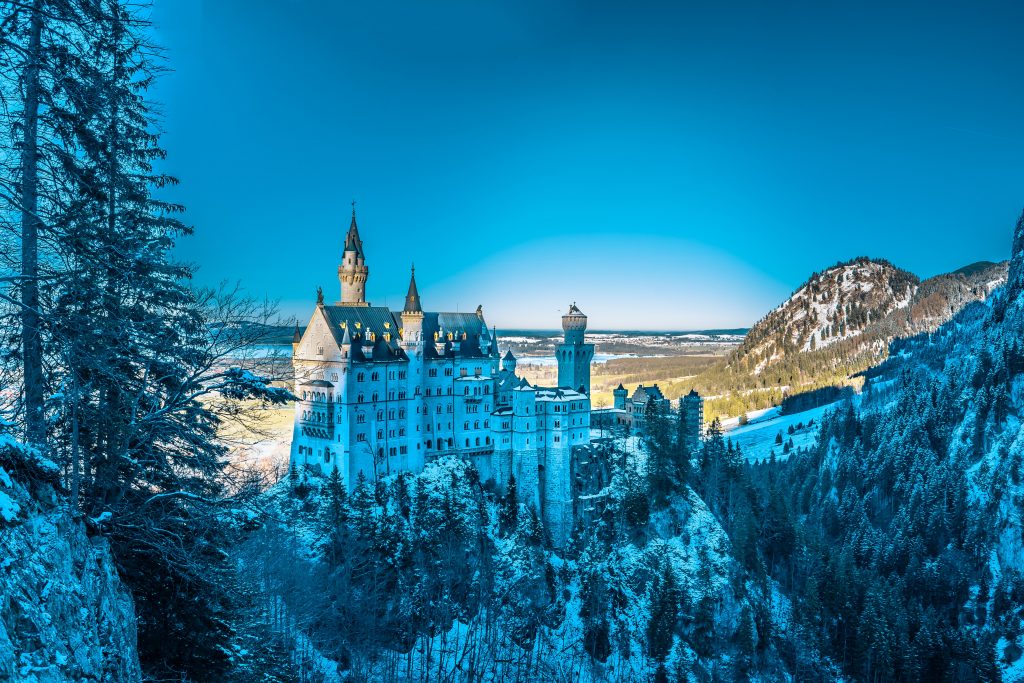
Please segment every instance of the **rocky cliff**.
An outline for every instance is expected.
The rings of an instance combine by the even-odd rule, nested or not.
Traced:
[[[118,683],[142,680],[136,649],[135,615],[132,600],[119,578],[105,540],[88,536],[83,523],[73,520],[48,486],[35,486],[32,493],[0,467],[0,680],[32,683],[55,683],[67,681],[100,681]]]

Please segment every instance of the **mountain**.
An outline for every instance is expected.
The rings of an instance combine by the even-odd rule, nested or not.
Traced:
[[[695,378],[693,386],[703,393],[717,398],[716,412],[731,414],[780,403],[784,396],[848,383],[849,377],[885,360],[891,340],[934,330],[971,302],[984,300],[995,288],[1006,282],[1008,263],[979,262],[949,273],[923,280],[885,260],[862,257],[835,265],[810,277],[790,297],[753,326],[740,346],[721,364]]]
[[[751,328],[746,338],[730,360],[757,374],[788,356],[811,352],[845,342],[844,349],[853,356],[866,352],[877,355],[891,339],[933,329],[948,320],[967,303],[983,299],[1006,279],[1007,263],[976,263],[948,274],[939,275],[923,281],[887,261],[862,258],[836,265],[812,276],[786,301]]]

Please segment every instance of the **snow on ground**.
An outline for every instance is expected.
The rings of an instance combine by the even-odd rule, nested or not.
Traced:
[[[824,413],[836,407],[838,402],[798,413],[782,416],[778,407],[748,413],[749,423],[740,427],[735,419],[724,422],[725,436],[740,446],[746,459],[750,461],[760,461],[769,458],[773,449],[777,459],[784,459],[783,446],[776,444],[776,437],[781,430],[784,443],[792,438],[794,448],[810,447],[816,442],[821,418]],[[790,425],[796,430],[791,436],[788,432]],[[803,428],[795,429],[799,423],[803,423]],[[813,419],[813,425],[808,425]]]

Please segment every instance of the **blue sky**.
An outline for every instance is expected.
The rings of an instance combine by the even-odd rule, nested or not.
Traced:
[[[156,0],[152,15],[172,70],[155,89],[166,127],[167,169],[182,180],[172,197],[186,204],[196,235],[179,245],[179,257],[197,264],[199,284],[240,281],[250,293],[280,300],[283,314],[308,317],[318,284],[337,297],[336,266],[354,198],[370,268],[368,299],[399,306],[413,260],[425,308],[473,310],[479,303],[498,327],[554,327],[570,301],[577,300],[595,328],[685,329],[750,325],[816,270],[859,255],[880,256],[925,277],[976,261],[1006,258],[1014,220],[1024,204],[1024,53],[1020,41],[1024,3],[682,2],[447,1],[434,3],[237,0]]]

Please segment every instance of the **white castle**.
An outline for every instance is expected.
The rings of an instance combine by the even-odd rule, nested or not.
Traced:
[[[573,448],[590,444],[590,367],[595,347],[585,341],[587,318],[574,303],[562,318],[564,341],[556,347],[559,387],[535,387],[516,375],[516,360],[509,349],[500,361],[496,333],[488,329],[480,306],[475,313],[427,312],[422,309],[413,269],[403,311],[368,304],[365,294],[368,270],[354,210],[338,272],[342,298],[333,305],[325,304],[320,291],[316,308],[303,334],[296,328],[292,346],[297,398],[291,454],[291,466],[323,473],[335,468],[350,489],[361,473],[370,481],[383,474],[403,471],[420,472],[429,460],[452,453],[474,461],[483,482],[491,478],[503,490],[514,475],[521,501],[536,507],[557,545],[565,544],[573,525]]]

